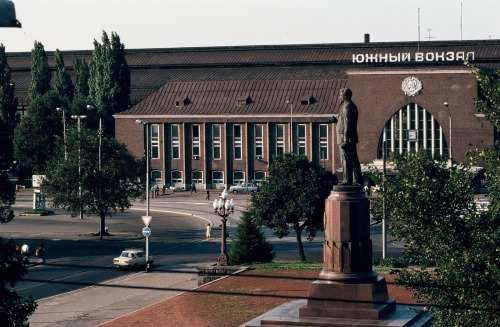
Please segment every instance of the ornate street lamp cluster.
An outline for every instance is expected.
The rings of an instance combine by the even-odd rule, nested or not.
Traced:
[[[222,225],[221,244],[221,253],[218,259],[218,265],[223,266],[229,265],[229,259],[226,250],[226,238],[227,240],[226,227],[227,217],[234,212],[235,203],[233,199],[227,200],[228,193],[226,189],[224,189],[219,198],[214,200],[213,205],[214,213],[218,214],[221,218]]]

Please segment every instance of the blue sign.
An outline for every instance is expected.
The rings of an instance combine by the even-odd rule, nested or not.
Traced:
[[[142,234],[147,237],[151,235],[151,229],[148,227],[144,227],[142,230]]]

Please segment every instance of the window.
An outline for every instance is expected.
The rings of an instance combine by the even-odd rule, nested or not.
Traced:
[[[180,159],[180,126],[176,124],[171,126],[172,143],[171,147],[171,151],[172,159]]]
[[[182,172],[183,171],[179,171],[175,170],[171,172],[171,180],[172,184],[179,184],[183,183]]]
[[[233,183],[236,184],[240,184],[245,182],[245,173],[241,171],[234,171],[233,174]]]
[[[157,124],[152,124],[150,125],[151,137],[151,158],[154,159],[158,159],[160,158],[159,147],[159,125]]]
[[[162,177],[162,172],[159,170],[152,170],[151,175],[151,180],[153,184],[163,184]]]
[[[216,189],[218,185],[224,184],[224,172],[222,171],[213,171],[212,174],[212,183],[215,185]]]
[[[328,125],[326,124],[320,124],[319,127],[320,149],[320,155],[322,160],[328,160],[329,156],[328,147],[329,149],[328,138]]]
[[[304,154],[304,155],[308,154],[306,152],[306,125],[304,124],[299,124],[297,125],[298,145],[298,154],[300,155]]]
[[[234,144],[234,159],[238,159],[241,160],[242,158],[242,129],[241,131],[242,126],[240,125],[235,125],[233,126]]]
[[[200,155],[200,125],[193,125],[191,126],[192,138],[192,153],[193,157],[199,157]]]
[[[385,154],[387,158],[391,153],[404,154],[413,151],[417,151],[421,149],[428,149],[437,154],[443,155],[449,155],[448,148],[443,131],[440,125],[428,111],[415,103],[411,103],[404,106],[391,117],[386,124],[379,139],[377,155],[379,159],[383,159],[383,147],[385,142],[386,149]]]
[[[197,171],[192,171],[191,176],[191,181],[197,184],[199,184],[203,183],[203,172],[201,171],[195,170]]]
[[[254,173],[254,180],[256,183],[260,183],[264,182],[266,177],[266,173],[262,171],[257,171],[255,172]]]
[[[213,159],[217,160],[221,159],[221,125],[212,125],[213,145]]]
[[[263,156],[263,125],[261,124],[255,124],[254,127],[255,142],[254,145],[254,152],[255,156],[262,158]]]
[[[281,155],[284,154],[285,150],[285,142],[284,129],[284,125],[282,124],[277,124],[276,127],[276,150],[275,154],[277,155]]]

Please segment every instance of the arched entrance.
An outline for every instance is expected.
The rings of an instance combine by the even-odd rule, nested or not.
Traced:
[[[385,126],[379,139],[377,153],[377,159],[383,159],[383,152],[384,142],[386,142],[386,149],[385,158],[391,153],[402,154],[423,149],[430,149],[433,153],[448,157],[448,146],[442,128],[432,114],[422,107],[414,103],[409,103],[396,112],[388,121]]]

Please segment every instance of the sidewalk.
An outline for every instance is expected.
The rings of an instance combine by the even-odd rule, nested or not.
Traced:
[[[156,269],[149,273],[140,272],[105,282],[101,285],[89,287],[75,291],[47,298],[37,301],[38,307],[34,314],[30,316],[29,323],[31,327],[93,327],[167,299],[171,298],[198,287],[197,271],[195,267],[202,266],[208,266],[214,263],[201,263],[197,266],[188,266],[168,267],[168,271]]]
[[[100,325],[122,316],[189,291],[198,287],[198,267],[210,267],[216,262],[205,262],[186,265],[158,267],[149,273],[139,272],[131,274],[96,285],[46,298],[37,301],[38,307],[34,313],[29,317],[29,324],[33,327],[92,327]],[[212,205],[214,198],[218,197],[218,193],[212,192],[210,200],[206,200],[206,192],[192,193],[185,191],[150,199],[150,214],[154,216],[154,212],[169,212],[191,216],[209,221],[215,226],[220,226],[220,217],[214,213]],[[32,209],[33,189],[21,189],[17,196],[17,200],[13,208],[17,216],[22,212]],[[234,214],[229,217],[228,224],[235,226],[250,196],[246,195],[229,195],[238,203]],[[146,202],[134,202],[131,210],[146,212]],[[58,215],[70,215],[62,210],[56,209]],[[42,260],[34,257],[32,264],[39,264]]]

